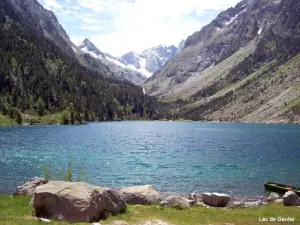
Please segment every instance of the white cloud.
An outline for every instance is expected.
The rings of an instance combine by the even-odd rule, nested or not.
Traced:
[[[92,24],[94,25],[84,25],[80,27],[81,30],[90,31],[100,31],[106,27],[103,25],[96,25]]]
[[[71,36],[70,38],[72,42],[76,45],[78,45],[82,43],[85,38],[84,36]]]
[[[55,0],[43,0],[44,6],[46,8],[50,10],[56,9],[60,9],[63,7]]]
[[[204,14],[209,10],[221,10],[233,6],[241,0],[145,0],[76,0],[72,1],[68,0],[44,0],[44,4],[52,7],[55,11],[72,10],[72,16],[78,20],[76,26],[81,32],[75,36],[86,36],[98,46],[100,50],[110,53],[117,56],[131,50],[140,51],[146,48],[161,44],[177,44],[183,39],[197,31],[204,25],[203,21],[199,21],[199,16]],[[64,9],[60,9],[57,1],[65,1]],[[67,26],[71,29],[73,26]]]

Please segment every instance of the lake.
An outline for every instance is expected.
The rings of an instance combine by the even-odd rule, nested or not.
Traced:
[[[300,126],[294,125],[278,125],[256,124],[184,122],[108,122],[106,123],[94,123],[78,126],[37,126],[0,128],[0,190],[5,193],[12,192],[14,188],[30,178],[41,175],[41,165],[48,165],[53,171],[66,166],[68,158],[72,157],[75,170],[82,165],[86,157],[86,167],[85,171],[88,176],[88,181],[93,184],[108,187],[120,187],[147,184],[153,184],[159,191],[187,193],[194,191],[215,191],[229,193],[237,195],[265,195],[263,182],[270,181],[292,185],[300,187]]]

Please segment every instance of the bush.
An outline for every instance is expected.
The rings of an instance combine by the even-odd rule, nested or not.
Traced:
[[[64,110],[61,115],[61,123],[65,125],[68,125],[70,123],[71,117],[70,112],[68,110]]]

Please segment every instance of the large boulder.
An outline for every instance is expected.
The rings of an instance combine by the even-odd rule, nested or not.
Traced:
[[[127,204],[135,205],[139,204],[144,205],[148,205],[156,203],[160,200],[160,195],[158,192],[153,186],[149,185],[144,185],[142,186],[128,187],[120,190],[122,197]]]
[[[202,199],[204,203],[210,206],[217,207],[224,207],[231,201],[231,197],[225,194],[219,193],[203,193],[202,195]]]
[[[126,206],[125,202],[121,198],[117,191],[94,186],[92,186],[86,183],[79,182],[75,183],[60,181],[51,181],[45,185],[36,187],[33,200],[33,205],[37,217],[39,217],[65,221],[72,223],[79,222],[95,222],[107,217],[107,216],[125,212]]]
[[[190,207],[190,202],[192,201],[184,197],[180,196],[170,196],[165,199],[164,204],[165,206],[179,209],[186,209]]]
[[[295,192],[291,191],[288,191],[288,193],[287,191],[283,197],[283,204],[286,206],[296,206],[300,205],[300,200],[298,196]]]
[[[14,195],[33,195],[36,188],[37,187],[41,185],[43,185],[49,182],[47,179],[42,178],[38,177],[35,177],[33,178],[22,185],[17,187],[15,190]]]

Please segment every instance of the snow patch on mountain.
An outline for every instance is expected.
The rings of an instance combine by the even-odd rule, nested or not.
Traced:
[[[234,16],[235,17],[230,18],[230,20],[224,23],[228,26],[229,25],[234,21],[235,21],[238,16],[245,12],[246,12],[247,8],[244,9],[239,13]],[[244,5],[243,5],[242,8],[246,6]]]
[[[78,44],[78,46],[83,52],[91,55],[91,56],[104,62],[107,61],[125,69],[131,70],[140,73],[148,78],[152,76],[156,71],[162,68],[165,64],[167,62],[171,59],[178,53],[181,51],[184,46],[185,40],[181,41],[178,47],[174,46],[159,45],[159,46],[146,49],[140,53],[134,52],[129,52],[125,54],[120,57],[115,57],[107,53],[102,52],[91,42],[86,38],[84,41]]]

